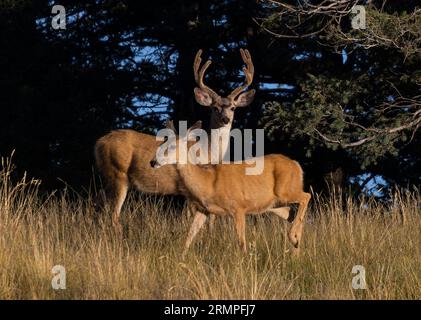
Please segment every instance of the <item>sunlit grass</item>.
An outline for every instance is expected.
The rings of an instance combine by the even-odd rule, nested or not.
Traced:
[[[11,163],[4,161],[0,176],[0,299],[421,299],[421,219],[420,196],[419,192],[396,192],[388,205],[370,199],[348,200],[313,198],[305,228],[303,248],[300,257],[293,258],[288,251],[290,246],[285,236],[289,224],[274,216],[262,216],[254,221],[248,218],[247,231],[250,253],[245,257],[239,249],[231,219],[219,219],[212,233],[206,228],[199,234],[184,261],[180,257],[191,218],[160,197],[144,197],[140,200],[132,198],[127,201],[122,214],[124,229],[122,236],[114,230],[108,212],[94,212],[91,200],[81,197],[71,198],[66,194],[47,197],[38,195],[38,181],[23,179],[18,183],[11,183],[10,175],[12,170]],[[54,265],[64,265],[67,273],[66,290],[54,290],[51,286],[52,275],[51,270]],[[352,268],[356,264],[366,268],[367,290],[352,290]]]

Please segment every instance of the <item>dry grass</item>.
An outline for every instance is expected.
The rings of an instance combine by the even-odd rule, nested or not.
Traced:
[[[38,182],[24,180],[17,184],[10,183],[10,163],[3,163],[5,168],[0,175],[0,299],[421,299],[421,219],[420,196],[418,192],[407,193],[397,192],[389,205],[362,199],[357,204],[348,199],[345,208],[338,205],[339,201],[313,199],[305,230],[302,254],[297,258],[292,258],[286,250],[290,247],[284,235],[288,224],[275,217],[261,216],[254,227],[249,220],[247,236],[250,246],[250,255],[244,256],[238,248],[231,220],[220,218],[212,235],[207,229],[201,232],[184,261],[179,258],[191,219],[176,212],[173,206],[157,198],[145,198],[141,201],[130,200],[124,205],[123,217],[125,229],[123,236],[116,234],[106,213],[95,213],[88,199],[69,200],[66,195],[43,198],[37,194]],[[51,286],[51,268],[58,264],[65,266],[67,273],[67,290],[53,290]],[[353,290],[351,285],[353,265],[362,265],[366,268],[367,290]]]

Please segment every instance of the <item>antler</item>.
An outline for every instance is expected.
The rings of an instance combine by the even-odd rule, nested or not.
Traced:
[[[197,53],[195,57],[194,64],[194,74],[195,80],[200,89],[204,90],[205,91],[209,94],[214,97],[214,98],[220,96],[210,88],[204,84],[203,79],[205,73],[207,69],[212,62],[212,61],[209,60],[199,69],[202,60],[201,57],[202,51],[200,48]]]
[[[249,52],[246,48],[245,50],[241,49],[240,48],[240,52],[243,60],[247,67],[243,67],[243,69],[246,79],[245,83],[241,86],[234,89],[228,97],[229,98],[234,98],[252,83],[254,74],[254,66]]]

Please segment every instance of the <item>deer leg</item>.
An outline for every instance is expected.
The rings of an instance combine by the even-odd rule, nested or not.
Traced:
[[[196,206],[191,202],[187,202],[187,217],[190,218],[191,218],[196,211]]]
[[[290,212],[290,207],[282,207],[278,208],[273,208],[269,210],[267,211],[271,213],[272,213],[285,220],[288,220]]]
[[[312,196],[308,193],[303,192],[298,202],[299,204],[298,211],[296,216],[292,224],[289,234],[289,238],[294,247],[298,249],[301,239],[303,230],[303,226],[307,208],[309,202]]]
[[[241,247],[244,253],[247,253],[247,247],[245,235],[245,215],[242,211],[241,213],[237,213],[234,215],[234,219],[236,228],[237,234],[240,244]]]
[[[121,209],[127,195],[128,189],[128,180],[126,175],[124,174],[115,179],[113,183],[112,194],[113,192],[112,213],[112,221],[114,226],[118,228],[120,228],[121,227],[120,222],[120,217]]]
[[[205,214],[199,211],[196,211],[196,213],[194,217],[193,222],[191,226],[187,237],[182,255],[183,260],[190,246],[194,238],[202,227],[206,221],[207,217]]]

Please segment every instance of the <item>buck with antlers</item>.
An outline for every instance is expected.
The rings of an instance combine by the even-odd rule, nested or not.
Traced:
[[[150,160],[154,157],[156,150],[160,143],[156,141],[155,136],[141,133],[131,130],[115,130],[100,138],[95,144],[95,156],[96,164],[105,184],[107,197],[111,202],[113,223],[118,226],[121,209],[129,189],[132,185],[141,192],[159,194],[178,194],[182,192],[178,172],[174,166],[167,166],[159,170],[153,170],[150,165]],[[237,88],[228,97],[222,97],[217,94],[205,84],[203,79],[206,71],[211,63],[210,59],[200,68],[202,49],[197,52],[194,63],[194,76],[198,86],[194,90],[195,98],[198,103],[203,106],[211,107],[211,115],[210,128],[220,130],[219,136],[223,142],[218,153],[222,155],[228,147],[229,135],[236,107],[244,107],[250,104],[254,98],[255,90],[241,92],[250,85],[253,79],[254,69],[249,50],[240,50],[245,65],[244,69],[246,80],[244,84]]]
[[[247,247],[245,235],[245,214],[257,214],[270,211],[284,218],[285,208],[274,208],[280,204],[299,203],[298,211],[288,234],[290,241],[297,250],[301,240],[304,220],[308,203],[312,195],[303,191],[303,172],[299,164],[285,156],[278,154],[268,155],[261,158],[256,158],[256,161],[264,161],[263,172],[258,175],[246,175],[246,169],[251,164],[243,163],[217,164],[204,168],[191,162],[191,153],[183,155],[180,145],[187,145],[191,131],[202,127],[200,121],[188,130],[187,135],[180,137],[169,148],[167,143],[162,144],[160,148],[167,148],[167,157],[154,157],[151,161],[151,167],[164,169],[168,165],[173,165],[172,158],[176,164],[176,170],[184,187],[183,193],[191,204],[197,208],[196,213],[188,235],[183,254],[185,254],[193,239],[205,222],[208,214],[221,216],[230,215],[234,218],[237,233],[242,250],[247,253]],[[157,154],[163,154],[159,148]],[[169,122],[169,129],[174,129]]]
[[[204,74],[211,63],[209,59],[200,69],[201,59],[201,49],[197,52],[194,65],[195,80],[198,85],[194,90],[195,98],[200,105],[212,108],[210,123],[210,128],[212,131],[212,139],[218,139],[216,146],[218,149],[213,151],[218,153],[213,155],[218,163],[222,160],[224,155],[228,148],[230,135],[229,135],[232,125],[235,109],[238,107],[243,107],[247,106],[253,101],[255,93],[254,89],[241,93],[253,82],[254,71],[254,67],[249,50],[239,49],[243,60],[246,65],[243,69],[246,80],[244,84],[236,88],[226,97],[220,96],[203,83]]]

